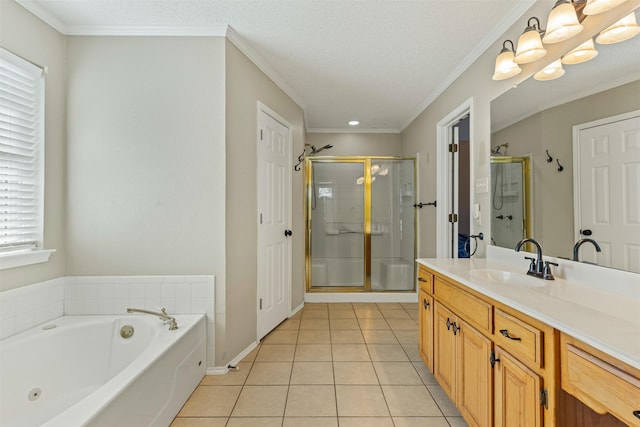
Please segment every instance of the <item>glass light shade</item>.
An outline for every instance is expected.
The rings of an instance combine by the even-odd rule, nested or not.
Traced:
[[[526,64],[537,60],[545,56],[547,52],[543,47],[540,35],[536,29],[530,29],[528,28],[519,38],[515,55],[514,62],[518,64]]]
[[[546,81],[555,79],[561,77],[565,72],[562,66],[561,60],[558,59],[541,70],[534,75],[534,79],[541,81]]]
[[[593,39],[591,38],[586,41],[563,56],[561,62],[564,64],[577,64],[581,63],[586,62],[596,57],[598,54],[597,50],[595,49]]]
[[[588,0],[586,5],[583,10],[584,15],[592,15],[602,13],[607,11],[621,4],[627,0]]]
[[[611,26],[602,31],[596,38],[596,42],[603,44],[612,44],[627,40],[638,34],[640,32],[640,28],[636,22],[635,13],[633,12]]]
[[[495,69],[494,74],[492,78],[494,80],[503,80],[515,76],[521,72],[521,68],[514,61],[514,56],[513,52],[507,49],[503,49],[496,59],[495,65]]]
[[[546,32],[542,39],[543,43],[557,43],[568,39],[578,34],[583,30],[583,26],[579,23],[575,8],[571,2],[558,2],[549,14]]]

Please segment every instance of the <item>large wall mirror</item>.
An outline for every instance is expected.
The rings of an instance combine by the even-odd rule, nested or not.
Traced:
[[[578,65],[565,65],[566,75],[553,81],[537,81],[531,78],[493,100],[491,104],[492,137],[491,141],[492,157],[498,148],[502,156],[530,156],[531,182],[529,231],[526,237],[533,237],[540,242],[546,255],[572,259],[575,241],[585,236],[580,235],[574,220],[574,164],[573,141],[574,126],[640,110],[640,35],[632,39],[613,45],[595,45],[599,53],[595,59]],[[627,200],[634,200],[635,207],[622,202],[607,208],[613,215],[620,212],[635,213],[640,219],[640,164],[627,163],[625,167],[628,173],[625,179],[632,179],[636,182],[627,186]],[[626,252],[625,256],[633,258],[624,264],[615,260],[604,261],[590,244],[580,248],[580,260],[640,272],[640,244]],[[640,130],[626,133],[626,148],[640,152]],[[636,241],[640,242],[640,222],[630,232]],[[492,167],[492,187],[500,178],[498,168]],[[517,241],[503,242],[499,246],[514,247]],[[496,233],[492,218],[492,236]]]

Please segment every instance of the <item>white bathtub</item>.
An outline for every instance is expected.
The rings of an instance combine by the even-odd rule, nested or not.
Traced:
[[[188,315],[176,316],[179,329],[172,331],[157,318],[149,315],[127,315],[123,316],[68,316],[58,318],[0,342],[0,425],[4,427],[48,426],[52,427],[101,426],[113,427],[168,426],[204,375],[206,362],[206,324],[204,315]],[[120,337],[120,329],[127,324],[134,328],[134,335],[128,339]]]

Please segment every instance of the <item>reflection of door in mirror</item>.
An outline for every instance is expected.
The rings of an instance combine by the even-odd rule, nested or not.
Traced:
[[[492,232],[491,243],[497,246],[508,248],[514,248],[519,241],[526,237],[530,237],[530,216],[528,211],[530,194],[529,188],[529,166],[530,158],[526,156],[491,156],[491,228]]]
[[[596,253],[595,246],[584,245],[580,252],[580,260],[640,273],[640,110],[633,112],[580,125],[574,126],[574,162],[575,180],[574,187],[576,235],[576,241],[586,236],[598,242],[601,251]]]

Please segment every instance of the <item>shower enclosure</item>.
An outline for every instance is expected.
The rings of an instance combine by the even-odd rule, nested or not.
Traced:
[[[491,178],[492,182],[491,197],[491,226],[492,244],[507,248],[514,248],[520,240],[531,235],[530,230],[530,224],[528,212],[529,198],[528,184],[529,180],[529,156],[491,156]]]
[[[414,291],[415,253],[415,210],[414,203],[415,159],[390,157],[311,157],[306,160],[306,219],[307,223],[306,248],[306,282],[308,291]]]

